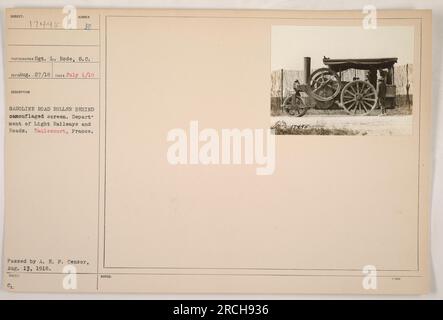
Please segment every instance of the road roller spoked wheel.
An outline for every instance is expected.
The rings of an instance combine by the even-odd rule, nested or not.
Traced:
[[[377,103],[377,98],[376,89],[368,82],[360,80],[352,81],[345,85],[341,93],[341,105],[344,110],[349,114],[354,115],[368,115],[376,107]]]

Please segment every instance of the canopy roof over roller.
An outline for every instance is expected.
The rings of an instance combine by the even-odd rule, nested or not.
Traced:
[[[390,68],[397,62],[398,58],[380,58],[358,59],[332,59],[325,57],[323,59],[323,63],[331,69],[337,72],[349,69],[358,69],[362,70],[377,69],[383,69]]]

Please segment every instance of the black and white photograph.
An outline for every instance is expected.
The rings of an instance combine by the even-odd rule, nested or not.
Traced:
[[[399,314],[398,300],[433,300],[443,299],[443,163],[443,80],[443,0],[314,1],[250,1],[70,0],[2,0],[0,95],[3,172],[0,201],[0,300],[153,300],[143,312],[151,319],[284,319],[301,311],[297,300],[395,300],[394,313]],[[380,310],[363,301],[365,314]],[[330,315],[334,308],[330,302],[327,308],[315,308]],[[79,308],[78,320],[87,313]]]
[[[345,26],[341,27],[321,26],[288,26],[281,25],[272,27],[271,62],[271,128],[279,135],[412,135],[413,99],[412,91],[413,83],[414,28],[403,26],[381,26],[374,29],[366,29],[361,26]]]

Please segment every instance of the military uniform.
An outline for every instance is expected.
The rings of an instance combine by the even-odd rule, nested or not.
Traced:
[[[385,77],[383,77],[378,80],[378,86],[377,90],[378,96],[378,102],[381,109],[381,113],[384,114],[386,113],[385,99],[386,97],[386,81]]]

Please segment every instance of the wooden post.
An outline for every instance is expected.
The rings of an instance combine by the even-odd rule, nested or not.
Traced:
[[[411,109],[411,103],[409,95],[409,90],[410,86],[409,82],[408,69],[409,64],[406,64],[406,97],[408,108],[410,111]]]
[[[281,104],[282,106],[284,99],[284,86],[283,88],[284,84],[284,71],[285,70],[281,69],[281,98],[280,96],[281,100],[280,106]]]

